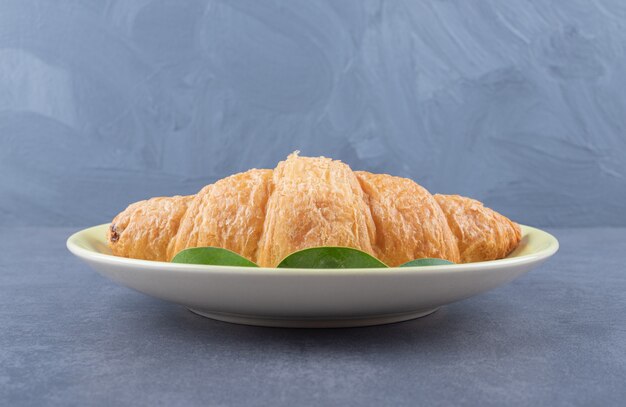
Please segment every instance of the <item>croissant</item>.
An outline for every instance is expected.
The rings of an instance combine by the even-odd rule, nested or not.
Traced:
[[[507,256],[520,243],[521,233],[519,225],[475,200],[457,195],[433,195],[410,179],[360,171],[353,172],[347,164],[324,157],[300,157],[296,151],[274,169],[254,169],[227,177],[205,187],[197,195],[154,198],[132,204],[114,218],[108,231],[108,243],[114,255],[147,260],[169,261],[181,250],[192,247],[213,246],[231,250],[264,267],[275,267],[287,254],[306,248],[320,246],[342,246],[356,248],[371,254],[390,266],[397,266],[411,260],[428,257],[445,259],[457,263],[491,260]]]

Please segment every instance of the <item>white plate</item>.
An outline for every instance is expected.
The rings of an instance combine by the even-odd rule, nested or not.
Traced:
[[[558,241],[551,235],[536,228],[522,226],[523,239],[517,250],[505,259],[477,263],[436,266],[378,269],[280,269],[178,264],[131,259],[113,256],[106,243],[105,234],[108,223],[83,230],[72,235],[67,242],[67,248],[101,274],[123,285],[152,296],[183,305],[198,314],[218,320],[251,325],[290,327],[348,327],[374,325],[403,321],[427,315],[437,310],[440,306],[476,295],[508,282],[542,263],[558,250]]]

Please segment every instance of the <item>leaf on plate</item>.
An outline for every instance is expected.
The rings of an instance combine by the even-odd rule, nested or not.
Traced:
[[[388,268],[388,266],[376,258],[367,253],[357,249],[345,247],[315,247],[297,251],[287,256],[278,264],[277,268],[336,269],[359,268]],[[233,251],[216,247],[197,247],[183,250],[172,259],[173,263],[251,267],[259,267],[258,265]],[[407,262],[398,267],[406,267],[442,265],[455,264],[446,260],[435,258],[422,258]]]
[[[316,247],[314,248],[309,248],[294,252],[286,257],[278,264],[277,268],[303,268],[336,269],[355,268],[387,268],[388,266],[376,258],[364,252],[357,249],[344,247]]]
[[[235,266],[244,267],[258,267],[258,265],[242,256],[232,251],[226,249],[215,247],[197,247],[186,249],[181,251],[173,258],[171,262],[176,263],[196,264],[207,265]]]
[[[449,261],[437,258],[423,258],[419,259],[416,259],[403,264],[398,267],[408,267],[425,266],[448,265],[455,263]]]

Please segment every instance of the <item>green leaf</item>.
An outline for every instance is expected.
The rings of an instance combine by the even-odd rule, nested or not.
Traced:
[[[258,265],[242,256],[232,251],[226,249],[215,247],[197,247],[183,250],[174,257],[171,262],[176,263],[211,265],[233,266],[248,267],[258,267]]]
[[[278,268],[333,269],[362,268],[389,268],[383,262],[365,252],[353,248],[343,247],[315,247],[297,251],[287,256],[279,263]],[[197,247],[183,250],[172,259],[173,263],[251,267],[259,267],[257,264],[234,252],[226,249],[215,247]],[[407,267],[455,264],[446,260],[434,258],[423,258],[407,262],[398,267]]]
[[[321,269],[350,268],[387,268],[388,266],[374,257],[362,251],[356,249],[344,247],[316,247],[301,250],[293,253],[284,258],[277,266],[279,268],[317,268]]]
[[[445,260],[436,258],[422,258],[420,259],[413,260],[398,266],[401,267],[406,267],[425,266],[448,265],[455,263]]]

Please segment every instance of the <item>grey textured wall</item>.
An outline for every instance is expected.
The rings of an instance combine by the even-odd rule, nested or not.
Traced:
[[[520,222],[538,225],[626,225],[626,3],[622,0],[514,1],[218,1],[110,0],[56,1],[0,0],[0,224],[86,225],[104,222],[132,201],[151,196],[192,193],[208,182],[251,167],[271,167],[296,148],[306,155],[325,155],[344,160],[354,168],[412,177],[434,192],[458,193],[476,197]]]

